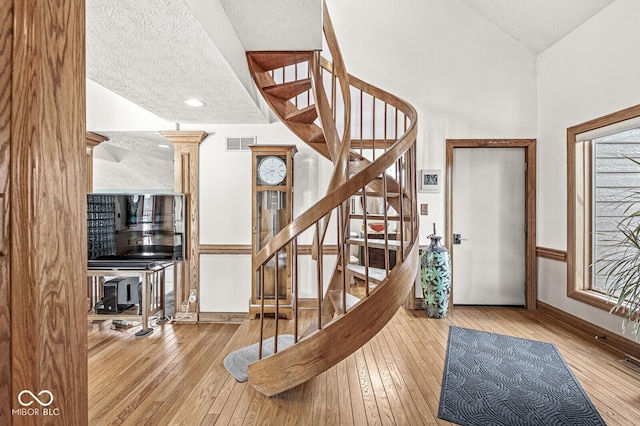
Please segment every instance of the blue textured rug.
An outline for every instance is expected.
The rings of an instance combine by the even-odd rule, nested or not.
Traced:
[[[480,426],[497,425],[513,426],[520,425],[604,425],[605,423],[553,344],[451,326],[450,330],[442,386],[438,417],[465,426],[476,425]]]

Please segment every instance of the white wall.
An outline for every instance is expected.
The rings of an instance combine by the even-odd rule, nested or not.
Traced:
[[[535,138],[537,116],[535,55],[457,0],[416,0],[397,2],[378,0],[352,0],[348,2],[329,0],[328,5],[349,72],[406,100],[416,106],[419,116],[418,169],[445,169],[445,139],[450,138]],[[227,136],[257,136],[260,144],[280,143],[297,145],[300,152],[296,157],[295,213],[299,214],[323,194],[332,166],[310,150],[280,123],[255,126],[216,126],[206,131],[215,132],[203,142],[200,149],[200,244],[251,244],[251,210],[250,153],[224,152],[224,141]],[[201,288],[201,310],[205,312],[247,312],[250,293],[250,256],[202,255],[200,264]],[[444,230],[444,192],[437,194],[420,194],[418,202],[430,204],[429,215],[421,218],[422,236],[425,241],[435,221],[441,234]],[[315,271],[308,258],[301,261],[301,282],[300,297],[313,297],[315,293]]]
[[[294,157],[294,217],[305,211],[324,195],[332,170],[331,162],[318,155],[280,123],[262,125],[228,125],[205,128],[210,134],[200,146],[200,244],[251,245],[251,152],[229,152],[225,150],[226,137],[247,137],[256,136],[258,144],[292,144],[297,146],[298,152]],[[251,284],[251,255],[200,255],[200,309],[204,312],[248,312]],[[315,297],[315,268],[309,256],[300,256],[300,281],[299,298]],[[313,236],[309,233],[299,240],[299,244],[310,244]],[[334,262],[328,262],[325,266],[325,277],[329,277]]]
[[[537,115],[536,92],[536,61],[534,53],[498,29],[458,0],[407,0],[396,2],[384,0],[326,0],[347,68],[349,73],[404,99],[416,107],[419,117],[418,152],[417,169],[437,169],[445,171],[445,140],[453,138],[535,138]],[[440,194],[419,194],[418,203],[429,203],[429,215],[421,217],[421,242],[427,245],[434,221],[441,236],[444,231],[444,184]]]
[[[640,28],[637,24],[637,18],[640,14],[640,3],[636,0],[618,0],[538,57],[538,192],[537,245],[562,250],[567,250],[567,198],[566,129],[570,127],[640,103],[638,79],[640,72],[640,57],[634,53],[640,39]],[[566,294],[566,265],[548,260],[540,260],[538,273],[539,300],[619,334],[621,329],[621,318],[568,298]]]
[[[93,173],[93,187],[95,192],[103,191],[146,190],[173,191],[174,186],[173,177],[173,162],[151,157],[132,151],[113,146],[107,148],[104,143],[94,148]],[[107,89],[91,80],[86,79],[86,121],[87,130],[102,133],[110,131],[128,132],[172,130],[175,125],[162,119],[156,115]]]
[[[535,138],[537,117],[536,70],[535,54],[471,10],[458,0],[405,0],[397,3],[384,0],[327,0],[327,4],[347,68],[349,73],[405,99],[417,109],[419,120],[417,168],[422,169],[435,169],[444,172],[446,139],[469,138]],[[421,216],[420,244],[428,244],[427,235],[431,234],[435,222],[439,236],[444,234],[445,208],[444,180],[439,194],[418,193],[418,203],[429,204],[429,216]],[[421,289],[416,286],[416,297],[422,297]]]

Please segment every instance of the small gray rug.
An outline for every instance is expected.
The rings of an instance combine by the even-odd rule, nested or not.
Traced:
[[[173,316],[174,315],[175,307],[174,309],[175,301],[175,296],[174,291],[171,291],[165,294],[165,317],[169,318]]]
[[[223,362],[225,367],[238,382],[245,382],[248,378],[248,365],[258,360],[259,346],[259,342],[237,350],[230,353],[225,357]],[[278,352],[294,344],[294,336],[289,334],[278,335]],[[273,348],[274,338],[272,337],[263,341],[262,357],[264,358],[273,354]]]
[[[553,344],[452,326],[450,330],[442,384],[438,417],[465,426],[503,425],[507,426],[526,425],[605,425],[601,417],[556,348]]]

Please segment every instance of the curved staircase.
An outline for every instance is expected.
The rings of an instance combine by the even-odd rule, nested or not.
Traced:
[[[321,155],[333,162],[334,170],[325,196],[271,239],[255,257],[253,270],[261,274],[266,264],[288,245],[293,251],[294,344],[275,353],[262,359],[262,346],[258,361],[249,365],[249,382],[261,393],[271,396],[292,388],[320,374],[353,353],[381,330],[407,298],[418,270],[418,220],[416,200],[416,152],[417,114],[412,106],[393,95],[349,75],[346,71],[325,4],[324,9],[324,33],[331,62],[314,51],[280,52],[247,52],[250,72],[261,93],[275,113],[296,135]],[[305,330],[299,330],[297,302],[298,287],[297,258],[298,238],[306,231],[314,232],[312,254],[316,262],[317,288],[317,319]],[[322,271],[326,256],[337,258],[333,275],[325,281]],[[363,282],[364,290],[357,295],[351,293],[352,282]],[[260,315],[260,341],[266,340],[264,316]],[[353,252],[361,254],[359,264],[353,264]],[[332,215],[336,232],[328,232]],[[279,331],[277,319],[275,325],[276,343]],[[372,260],[374,251],[377,255],[376,263]]]

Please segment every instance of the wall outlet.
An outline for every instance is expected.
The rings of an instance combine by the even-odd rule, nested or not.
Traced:
[[[420,204],[420,215],[428,215],[428,204]]]
[[[188,299],[190,303],[195,303],[197,300],[196,292],[195,290],[191,290],[190,294],[189,299]]]

